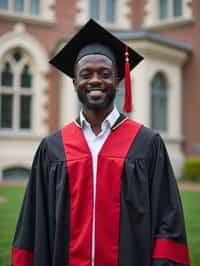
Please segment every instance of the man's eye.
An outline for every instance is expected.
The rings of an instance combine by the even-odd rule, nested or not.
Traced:
[[[80,75],[80,77],[84,79],[88,79],[90,75],[89,72],[82,72]]]
[[[111,74],[109,71],[105,71],[102,73],[102,77],[105,78],[110,78]]]

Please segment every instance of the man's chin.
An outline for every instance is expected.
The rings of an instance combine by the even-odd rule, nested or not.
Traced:
[[[108,108],[109,106],[109,104],[101,103],[89,103],[88,101],[87,105],[85,102],[83,105],[83,107],[89,110],[98,111],[103,111],[103,110]]]
[[[90,110],[96,111],[102,111],[107,110],[111,105],[112,107],[115,96],[116,92],[114,88],[113,90],[109,91],[109,94],[106,94],[105,97],[87,97],[83,92],[79,90],[78,93],[78,97],[80,101],[82,104],[83,108]]]

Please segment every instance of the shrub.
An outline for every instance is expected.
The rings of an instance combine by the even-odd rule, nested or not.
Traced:
[[[183,174],[185,179],[192,181],[200,181],[200,158],[189,158],[185,160],[183,170]]]

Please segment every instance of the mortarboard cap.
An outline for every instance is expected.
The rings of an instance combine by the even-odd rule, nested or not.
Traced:
[[[94,44],[97,48],[99,43],[99,52],[95,49],[96,52],[86,48],[82,54],[86,54],[86,50],[91,51],[87,54],[94,53],[100,53],[105,55],[109,57],[108,54],[113,54],[115,58],[115,62],[117,66],[118,73],[118,77],[120,81],[125,77],[125,101],[124,112],[131,112],[131,89],[130,72],[139,62],[143,60],[143,57],[136,52],[125,44],[119,39],[93,20],[91,18],[80,30],[79,32],[75,34],[61,50],[50,60],[50,64],[51,64],[62,72],[68,75],[69,77],[74,78],[74,68],[78,57],[80,57],[80,51],[85,47]],[[111,53],[105,51],[110,49]],[[103,46],[105,49],[100,48]]]

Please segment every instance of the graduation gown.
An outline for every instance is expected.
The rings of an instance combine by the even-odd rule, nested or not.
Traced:
[[[113,127],[98,156],[95,213],[95,266],[166,266],[189,265],[189,257],[187,245],[182,207],[176,183],[165,146],[160,136],[151,130],[121,115]],[[12,266],[91,266],[93,203],[93,191],[92,158],[78,119],[57,132],[43,139],[37,151],[33,162],[31,174],[19,218],[13,243],[12,256]]]

